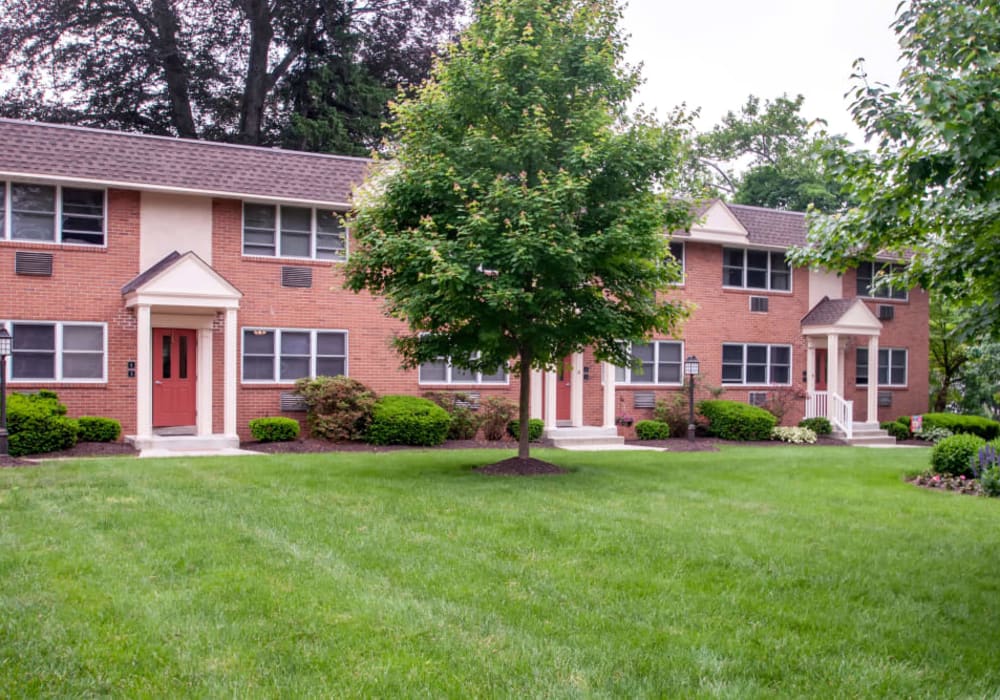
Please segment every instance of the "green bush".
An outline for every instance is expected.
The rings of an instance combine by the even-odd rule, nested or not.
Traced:
[[[833,433],[831,421],[824,417],[816,417],[804,419],[798,423],[798,427],[802,428],[806,428],[812,431],[817,435],[829,435]]]
[[[880,428],[886,431],[889,435],[897,440],[906,440],[910,438],[911,434],[907,425],[903,425],[898,421],[892,421],[890,422],[884,422],[880,424]]]
[[[468,405],[470,398],[468,394],[460,392],[435,391],[437,392],[425,392],[423,396],[432,401],[448,412],[452,420],[449,430],[448,439],[457,440],[467,440],[475,438],[480,426],[480,418]]]
[[[529,419],[528,428],[529,441],[536,442],[541,439],[544,429],[544,421],[540,419]],[[519,440],[520,420],[510,420],[507,425],[507,433],[516,440]]]
[[[494,441],[503,439],[508,424],[517,413],[517,407],[509,400],[498,397],[489,397],[481,404],[480,417],[484,439]]]
[[[637,438],[641,440],[662,440],[671,437],[672,431],[672,426],[666,422],[658,420],[641,420],[636,423],[635,428]]]
[[[66,407],[58,401],[57,395],[49,390],[35,394],[14,394],[8,397],[7,425],[9,437],[9,455],[14,456],[51,452],[67,449],[76,444],[79,428],[77,421],[66,417]]]
[[[670,427],[670,437],[683,437],[687,434],[690,410],[688,400],[682,393],[675,393],[668,398],[657,399],[653,414],[653,418],[657,421],[665,423]]]
[[[986,443],[984,439],[978,435],[964,434],[957,434],[942,440],[935,445],[932,451],[931,464],[934,472],[956,476],[974,476],[973,464],[978,458],[979,451]]]
[[[769,440],[777,421],[774,415],[764,409],[735,401],[721,400],[706,400],[699,403],[699,411],[709,422],[708,429],[709,433],[723,439],[740,441]]]
[[[949,430],[954,434],[960,433],[977,435],[985,440],[990,440],[1000,437],[1000,422],[978,416],[943,413],[928,413],[923,416],[923,430],[937,427]]]
[[[431,446],[442,444],[447,437],[452,417],[445,410],[428,399],[403,395],[388,395],[379,399],[374,408],[372,421],[367,434],[367,440],[373,444],[382,445],[394,444]]]
[[[78,440],[82,442],[112,442],[117,441],[121,433],[121,426],[119,421],[110,418],[90,416],[83,416],[77,419],[79,428]]]
[[[371,422],[373,410],[377,399],[377,395],[361,382],[338,374],[337,377],[320,376],[313,379],[301,379],[296,382],[296,390],[303,398],[307,406],[307,421],[311,434],[315,437],[336,442],[362,440]]]
[[[248,423],[252,435],[258,442],[273,442],[290,441],[296,439],[300,433],[300,426],[297,420],[286,417],[277,416],[253,419]]]
[[[777,426],[772,431],[772,439],[793,444],[814,444],[817,439],[817,435],[815,431],[810,428],[801,426],[797,427]]]

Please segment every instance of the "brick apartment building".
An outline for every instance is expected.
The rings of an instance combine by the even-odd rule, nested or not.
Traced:
[[[181,140],[0,119],[0,321],[15,338],[7,376],[12,391],[53,388],[74,415],[105,415],[121,420],[125,434],[144,447],[186,432],[210,444],[231,446],[248,436],[248,420],[294,408],[293,383],[298,377],[344,373],[385,394],[450,389],[516,398],[517,383],[504,373],[470,374],[443,361],[404,371],[389,342],[400,323],[383,316],[380,299],[344,291],[342,269],[351,244],[337,217],[350,208],[351,187],[363,179],[368,162],[361,159]],[[869,284],[882,263],[869,263],[842,275],[787,266],[783,251],[804,241],[803,215],[713,202],[690,232],[674,235],[671,247],[684,266],[684,283],[664,293],[695,304],[680,338],[660,338],[632,349],[645,369],[643,373],[596,362],[590,352],[569,358],[561,372],[533,373],[532,413],[553,426],[594,427],[613,432],[617,415],[648,416],[653,400],[683,390],[683,359],[694,354],[701,362],[700,384],[721,387],[723,397],[751,403],[792,396],[786,424],[816,413],[838,417],[848,426],[926,410],[928,391],[928,296],[921,290],[869,293]]]

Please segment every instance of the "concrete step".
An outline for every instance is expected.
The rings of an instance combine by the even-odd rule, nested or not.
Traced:
[[[565,449],[570,448],[608,447],[624,445],[625,441],[623,437],[616,436],[614,437],[581,437],[552,439],[552,446]]]
[[[546,430],[543,436],[551,441],[554,447],[565,449],[602,449],[619,448],[624,446],[624,438],[619,436],[615,427],[607,428],[595,426],[586,426],[584,427],[558,427]]]
[[[845,434],[838,430],[834,430],[832,437],[850,445],[896,445],[896,439],[883,430],[874,427],[870,424],[862,423],[855,423],[853,433],[851,439],[847,439]]]
[[[549,428],[544,431],[544,437],[551,439],[566,438],[612,437],[618,437],[617,428],[613,427],[608,428],[597,426],[584,426],[582,427],[563,427]]]
[[[146,437],[126,436],[125,440],[140,451],[140,456],[147,456],[152,455],[159,456],[170,455],[215,454],[230,453],[234,450],[239,450],[239,436],[228,436],[221,434],[199,436],[195,435],[155,435]]]

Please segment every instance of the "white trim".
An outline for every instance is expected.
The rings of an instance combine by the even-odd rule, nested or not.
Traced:
[[[344,216],[348,211],[337,210],[333,207],[305,207],[281,203],[266,202],[247,199],[242,202],[241,211],[241,256],[249,258],[256,258],[268,260],[307,261],[323,263],[341,263],[346,262],[349,256],[349,230],[347,226],[343,226],[343,253],[340,257],[328,258],[321,258],[317,256],[318,244],[318,210],[322,209],[332,211],[339,216]],[[246,224],[245,209],[247,205],[269,206],[274,208],[274,255],[269,255],[264,253],[246,252]],[[282,207],[293,207],[298,208],[308,208],[310,215],[309,248],[310,256],[285,255],[282,249],[282,228],[281,223]]]
[[[13,325],[54,326],[53,368],[55,376],[46,378],[14,378],[13,373],[13,348],[7,363],[7,383],[22,385],[41,384],[91,384],[95,385],[108,384],[108,324],[104,322],[82,321],[63,321],[24,319],[10,319],[0,322],[0,326],[5,327],[13,337],[14,333]],[[102,376],[98,378],[63,378],[63,362],[66,351],[63,345],[63,330],[66,325],[72,326],[100,327],[102,331]],[[83,354],[95,354],[91,352]]]
[[[105,250],[108,246],[108,198],[107,189],[102,187],[86,187],[71,183],[64,184],[36,179],[28,180],[16,180],[0,177],[0,184],[4,184],[4,191],[2,213],[3,219],[0,223],[0,241],[21,245],[37,245],[59,247],[63,246],[88,250]],[[12,185],[34,185],[54,188],[53,233],[53,240],[13,239]],[[63,190],[67,188],[74,189],[100,191],[102,198],[102,244],[95,244],[63,241]]]
[[[685,344],[683,340],[660,339],[654,339],[641,344],[654,344],[654,357],[652,363],[654,367],[654,372],[658,372],[659,359],[659,343],[666,343],[680,345],[679,376],[679,380],[675,382],[651,382],[647,381],[637,382],[631,382],[632,371],[630,367],[616,368],[614,385],[618,387],[648,388],[665,387],[679,387],[684,385],[684,376],[683,365],[685,358]],[[623,369],[626,377],[621,382],[617,378],[617,369]],[[631,342],[628,349],[631,355],[633,345]]]
[[[761,246],[736,246],[730,245],[721,247],[722,253],[723,289],[749,292],[755,295],[766,294],[794,295],[794,269],[787,261],[787,249],[781,248],[769,248]],[[767,269],[766,273],[768,286],[764,288],[747,286],[748,266],[748,255],[749,251],[763,252],[767,253]],[[726,259],[726,249],[743,251],[742,279],[743,284],[739,286],[725,284],[725,273],[727,268]],[[771,253],[779,252],[786,255],[785,261],[788,270],[789,284],[788,289],[771,289],[772,267]]]
[[[722,364],[720,368],[720,383],[725,388],[766,387],[780,387],[793,385],[794,369],[794,356],[792,344],[753,342],[723,342],[720,357]],[[747,356],[747,346],[761,346],[767,348],[766,370],[768,382],[746,382]],[[721,369],[727,364],[724,359],[724,346],[741,346],[743,350],[741,365],[741,382],[726,381],[722,376]],[[771,357],[771,348],[787,348],[789,352],[788,375],[788,382],[780,383],[769,381],[772,373],[773,363]]]
[[[247,385],[293,385],[297,380],[284,380],[280,378],[280,364],[282,356],[280,350],[280,340],[282,332],[297,333],[309,333],[310,350],[309,359],[309,374],[307,378],[316,378],[317,344],[317,333],[341,333],[344,337],[344,369],[343,376],[349,376],[349,332],[345,329],[268,327],[250,325],[241,327],[238,331],[239,339],[239,356],[240,362],[239,383]],[[257,330],[267,331],[274,334],[274,352],[272,366],[272,379],[248,379],[244,378],[245,364],[245,332]],[[333,355],[324,355],[321,357],[340,357]],[[293,357],[304,357],[298,354]]]
[[[421,376],[421,370],[424,364],[429,364],[429,362],[422,363],[417,368],[418,382],[418,386],[481,387],[488,387],[492,386],[499,387],[510,385],[510,377],[509,366],[504,366],[504,379],[502,382],[496,381],[482,381],[483,371],[478,371],[475,373],[477,378],[475,381],[464,380],[458,381],[452,379],[452,373],[453,367],[450,356],[446,357],[442,356],[431,362],[445,361],[446,376],[444,380],[439,380],[425,381]]]
[[[909,349],[896,347],[878,347],[879,356],[884,351],[888,353],[887,378],[889,383],[883,383],[878,381],[879,367],[876,367],[876,386],[897,389],[908,389],[909,367]],[[892,352],[902,352],[904,355],[904,383],[900,384],[891,383],[892,371]],[[866,387],[870,386],[871,367],[867,366],[868,374],[867,379],[865,383],[859,383],[857,375],[858,364],[857,360],[862,351],[865,353],[866,363],[868,362],[868,346],[858,346],[855,350],[855,387]]]
[[[882,303],[909,304],[909,290],[903,290],[905,295],[902,299],[891,297],[872,296],[867,294],[855,294],[858,298],[875,302]],[[859,273],[860,266],[866,264],[872,265],[872,281],[874,281],[876,272],[875,268],[876,264],[880,266],[897,267],[905,267],[900,263],[882,260],[884,261],[862,261],[855,269],[855,292],[857,292],[858,282],[860,278]]]
[[[88,178],[33,174],[16,171],[0,171],[0,179],[15,178],[26,181],[61,183],[65,183],[71,186],[75,183],[97,187],[181,194],[191,194],[216,198],[239,200],[258,200],[262,202],[278,204],[284,203],[288,204],[350,210],[353,206],[347,202],[308,199],[268,197],[257,193],[246,193],[242,192],[158,185],[100,178]]]

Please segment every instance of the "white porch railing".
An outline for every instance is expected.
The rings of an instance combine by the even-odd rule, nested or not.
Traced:
[[[833,392],[815,392],[807,395],[805,418],[822,417],[828,418],[834,426],[841,431],[848,440],[853,438],[853,401],[848,401]]]

